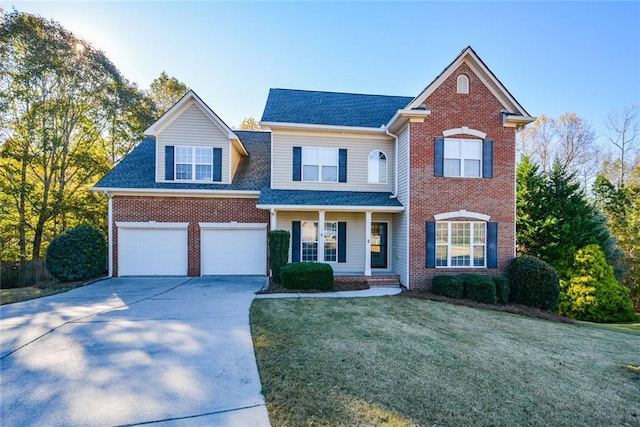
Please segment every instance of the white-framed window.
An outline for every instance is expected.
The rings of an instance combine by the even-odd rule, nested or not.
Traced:
[[[318,233],[318,222],[308,221],[301,221],[301,261],[305,262],[317,261],[318,247],[319,242]],[[325,222],[324,235],[324,262],[337,262],[338,252],[338,222]]]
[[[379,150],[375,150],[369,154],[368,161],[368,183],[376,183],[383,184],[387,183],[387,157],[385,153]]]
[[[444,138],[444,160],[443,167],[444,176],[449,177],[482,177],[482,140],[470,139],[466,139]]]
[[[452,221],[437,221],[436,226],[436,267],[486,267],[486,222]]]
[[[462,74],[457,77],[457,93],[464,94],[468,94],[469,92],[469,80],[468,76]]]
[[[318,148],[302,147],[302,181],[325,182],[338,182],[338,162],[339,150],[336,148]]]
[[[201,147],[175,146],[175,180],[187,180],[212,181],[213,165],[213,151],[211,147]]]

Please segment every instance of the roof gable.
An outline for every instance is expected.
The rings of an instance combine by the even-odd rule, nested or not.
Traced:
[[[468,46],[415,98],[408,104],[407,109],[419,108],[434,91],[464,63],[470,68],[503,106],[508,113],[520,116],[529,117],[527,112],[496,77],[470,46]]]
[[[145,130],[145,135],[156,137],[185,111],[192,105],[197,106],[202,112],[222,133],[228,137],[230,141],[240,148],[244,155],[247,155],[247,150],[238,137],[210,107],[205,103],[201,99],[193,90],[189,90],[185,95],[168,110],[155,122],[151,126]]]
[[[332,126],[343,126],[369,128],[379,128],[386,124],[396,112],[406,106],[414,98],[408,97],[314,91],[271,88],[260,124],[281,123],[294,124],[306,124]]]

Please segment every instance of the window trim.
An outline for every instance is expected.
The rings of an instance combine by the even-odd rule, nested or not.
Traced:
[[[303,182],[336,183],[340,182],[340,166],[339,149],[331,147],[306,147],[302,146],[301,149],[301,167],[300,165],[301,172],[300,181]],[[323,180],[323,172],[322,151],[324,150],[330,150],[335,151],[335,166],[329,165],[336,168],[336,180]],[[305,179],[305,175],[304,170],[305,166],[318,166],[318,180],[311,180]],[[305,163],[305,150],[318,150],[318,164]]]
[[[300,262],[317,262],[318,258],[318,252],[320,249],[320,236],[318,235],[319,225],[319,221],[310,221],[300,220]],[[339,261],[339,221],[325,221],[325,231],[327,228],[327,224],[335,224],[335,261],[327,261],[326,257],[324,257],[324,263],[333,264],[337,264]],[[311,240],[304,240],[303,228],[305,223],[314,223],[316,232],[315,241]],[[303,245],[306,243],[316,244],[316,257],[312,260],[305,260],[304,257]],[[326,240],[323,240],[322,250],[326,252]],[[326,239],[326,232],[323,238]]]
[[[486,221],[436,221],[435,237],[434,248],[436,256],[435,263],[435,268],[460,269],[484,269],[488,268],[488,229]],[[452,224],[470,224],[470,228],[469,230],[470,236],[468,248],[469,250],[469,265],[451,265],[452,251],[451,235],[452,231]],[[447,240],[446,244],[438,243],[437,233],[438,233],[438,224],[447,224]],[[482,223],[484,231],[484,242],[480,244],[475,243],[475,226]],[[447,249],[446,265],[438,265],[438,259],[437,255],[438,247],[443,247],[444,245]],[[483,252],[482,265],[475,265],[474,249],[479,246],[483,246]]]
[[[484,152],[484,142],[482,139],[470,138],[449,138],[445,137],[443,144],[443,170],[442,168],[443,177],[452,178],[459,178],[476,179],[484,177]],[[464,153],[463,144],[466,142],[474,142],[479,144],[480,150],[479,158],[465,157]],[[464,170],[465,160],[476,160],[480,162],[478,176],[468,176],[464,175],[465,169]],[[446,146],[448,141],[460,141],[460,158],[446,157]],[[445,165],[447,160],[460,160],[460,175],[447,175]]]
[[[377,149],[370,152],[367,158],[367,179],[369,184],[387,184],[388,182],[389,163],[389,159],[385,152],[381,150]],[[384,181],[380,181],[380,155],[381,153],[384,157],[385,162]],[[371,164],[372,160],[376,162],[377,171],[377,175],[378,179],[374,181],[371,178]],[[378,153],[378,157],[374,159],[370,157],[376,153]]]
[[[214,171],[214,160],[213,147],[181,145],[174,145],[174,159],[173,163],[174,175],[174,181],[191,182],[206,182],[213,181]],[[198,163],[196,153],[197,149],[211,150],[211,163]],[[197,166],[210,166],[211,171],[208,177],[203,179],[197,179],[196,174]],[[178,162],[178,151],[181,149],[190,149],[191,163]],[[190,178],[187,179],[178,177],[178,165],[190,165]]]

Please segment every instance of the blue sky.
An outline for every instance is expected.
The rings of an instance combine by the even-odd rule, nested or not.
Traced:
[[[597,131],[603,132],[602,121],[609,112],[640,101],[640,2],[279,2],[41,2],[0,0],[0,5],[51,18],[105,52],[125,76],[144,89],[163,70],[186,83],[230,126],[236,126],[247,116],[260,117],[270,87],[411,96],[415,96],[441,72],[466,46],[471,45],[490,68],[531,115],[547,114],[554,117],[566,111],[575,112],[589,121]]]

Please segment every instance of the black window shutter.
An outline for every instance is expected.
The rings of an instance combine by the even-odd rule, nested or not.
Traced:
[[[347,232],[347,222],[338,222],[338,238],[337,236],[338,244],[338,263],[346,263],[346,256],[347,242],[346,238]]]
[[[218,182],[222,181],[222,148],[213,148],[213,169],[212,180]]]
[[[487,268],[497,268],[497,242],[498,222],[487,222]]]
[[[339,149],[339,177],[338,181],[341,182],[347,182],[347,149]]]
[[[427,221],[426,224],[426,268],[435,268],[436,264],[436,247],[435,243],[436,237],[436,221]]]
[[[165,180],[174,180],[174,146],[165,146]]]
[[[483,142],[483,178],[489,178],[493,177],[493,140],[485,139]]]
[[[302,147],[293,147],[293,181],[301,181],[302,163]]]
[[[300,262],[301,238],[301,221],[292,221],[292,243],[291,248],[292,258],[292,262]]]
[[[436,137],[434,140],[434,146],[435,144],[434,150],[435,154],[434,163],[434,176],[439,176],[439,177],[443,176],[444,162],[444,138],[440,137]]]

